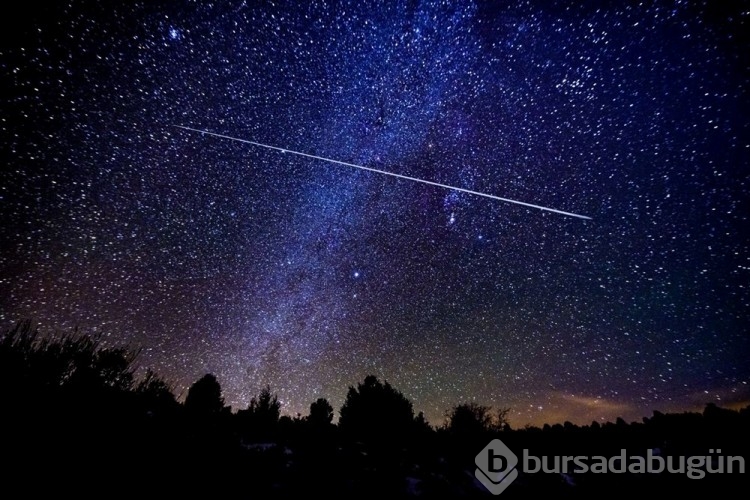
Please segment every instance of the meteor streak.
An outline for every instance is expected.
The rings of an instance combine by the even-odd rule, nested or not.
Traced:
[[[587,220],[591,220],[591,217],[515,200],[500,197],[463,188],[448,185],[395,173],[341,161],[270,145],[260,143],[248,140],[188,127],[178,125],[174,125],[174,127],[189,131],[201,133],[252,145],[285,153],[289,153],[309,158],[377,173],[424,184],[461,192],[492,199],[559,214]]]

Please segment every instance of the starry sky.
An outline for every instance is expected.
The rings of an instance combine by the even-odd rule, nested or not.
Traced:
[[[460,401],[511,408],[512,425],[642,418],[654,411],[694,411],[709,402],[731,407],[750,403],[749,238],[750,149],[748,92],[749,2],[552,2],[532,0],[517,2],[254,2],[179,2],[24,2],[22,15],[2,16],[0,146],[3,160],[0,187],[0,323],[5,329],[28,317],[48,332],[75,328],[102,335],[106,344],[142,347],[138,366],[157,370],[181,393],[207,371],[218,375],[227,403],[239,410],[267,383],[279,394],[284,414],[307,414],[310,402],[326,396],[338,410],[349,387],[372,373],[398,387],[433,424],[442,423],[445,411]],[[583,220],[175,128],[177,124],[589,216]]]

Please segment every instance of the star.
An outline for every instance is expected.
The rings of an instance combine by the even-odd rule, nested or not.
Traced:
[[[745,50],[748,17],[739,1],[718,10],[709,3],[657,1],[593,7],[582,1],[561,9],[542,2],[488,3],[424,1],[412,4],[343,1],[336,10],[315,2],[297,10],[261,2],[251,8],[177,0],[173,6],[126,4],[105,11],[83,5],[15,19],[0,50],[5,104],[1,122],[4,168],[0,183],[0,322],[5,328],[30,317],[46,332],[81,330],[102,335],[108,344],[142,347],[139,363],[173,382],[178,395],[208,371],[217,375],[227,404],[242,409],[266,383],[279,393],[285,415],[307,414],[310,403],[324,396],[339,409],[349,388],[375,368],[435,424],[442,424],[446,409],[465,400],[511,409],[511,425],[643,418],[654,410],[684,412],[709,399],[736,405],[749,400],[748,273],[748,176]],[[173,125],[256,141],[272,149],[177,128]],[[590,216],[591,220],[537,210],[535,205]],[[494,194],[522,204],[470,194]]]

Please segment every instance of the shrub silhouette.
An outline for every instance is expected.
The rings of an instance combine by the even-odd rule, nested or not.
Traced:
[[[412,404],[401,392],[393,388],[388,382],[382,383],[373,375],[368,375],[357,388],[350,387],[340,413],[339,428],[345,433],[364,440],[391,440],[401,438],[413,429],[414,421],[414,414]]]
[[[28,321],[17,325],[0,336],[0,391],[4,425],[0,427],[0,439],[4,444],[4,452],[13,457],[19,468],[31,463],[40,471],[70,483],[78,470],[99,471],[105,467],[109,472],[124,470],[134,458],[143,456],[145,450],[173,442],[167,434],[175,425],[163,426],[164,419],[151,419],[159,406],[172,404],[172,410],[179,408],[167,385],[153,373],[149,373],[141,380],[136,380],[134,362],[139,352],[125,349],[103,348],[99,338],[82,335],[76,330],[71,333],[43,336]],[[167,415],[173,424],[176,414],[172,412]],[[75,460],[70,460],[71,450],[75,450]],[[14,476],[12,467],[5,478]]]
[[[163,412],[173,410],[177,407],[177,402],[171,387],[153,371],[149,369],[146,373],[142,380],[137,383],[134,390],[137,395],[139,395],[146,407],[151,411]]]
[[[103,348],[99,339],[81,335],[78,331],[58,337],[43,337],[27,321],[18,324],[4,334],[0,340],[0,387],[6,399],[18,398],[18,403],[29,399],[40,401],[40,396],[46,396],[65,406],[73,402],[80,404],[86,402],[95,403],[94,398],[110,398],[134,388],[134,362],[139,352],[122,349]],[[99,405],[107,401],[98,400]]]
[[[446,415],[447,419],[445,427],[450,433],[461,435],[476,435],[503,430],[508,425],[507,420],[507,415],[510,409],[500,409],[494,412],[492,407],[480,405],[472,402],[470,403],[465,403],[454,406]]]

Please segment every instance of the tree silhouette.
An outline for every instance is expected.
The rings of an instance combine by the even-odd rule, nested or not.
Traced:
[[[432,428],[426,419],[423,412],[420,411],[414,420],[415,428],[416,432],[424,433],[425,432],[432,432]]]
[[[217,379],[214,375],[209,373],[205,375],[191,386],[188,392],[185,402],[185,407],[190,413],[203,415],[218,414],[224,407],[224,402],[220,385]]]
[[[268,385],[262,389],[258,395],[253,397],[247,409],[238,411],[237,416],[241,424],[243,436],[254,438],[273,438],[279,422],[281,405],[276,394],[272,393]]]
[[[275,425],[278,422],[280,414],[280,403],[276,394],[272,394],[269,386],[265,386],[261,391],[257,397],[252,397],[248,410],[255,416],[257,423],[267,426]]]
[[[414,421],[414,414],[411,402],[399,391],[393,388],[388,382],[382,383],[373,375],[368,375],[357,388],[350,387],[345,401],[340,411],[339,426],[343,432],[365,440],[371,440],[384,439],[389,440],[401,438],[413,429]]]
[[[334,414],[333,408],[326,398],[319,398],[310,405],[310,413],[307,419],[310,424],[316,427],[326,427],[331,424]]]

